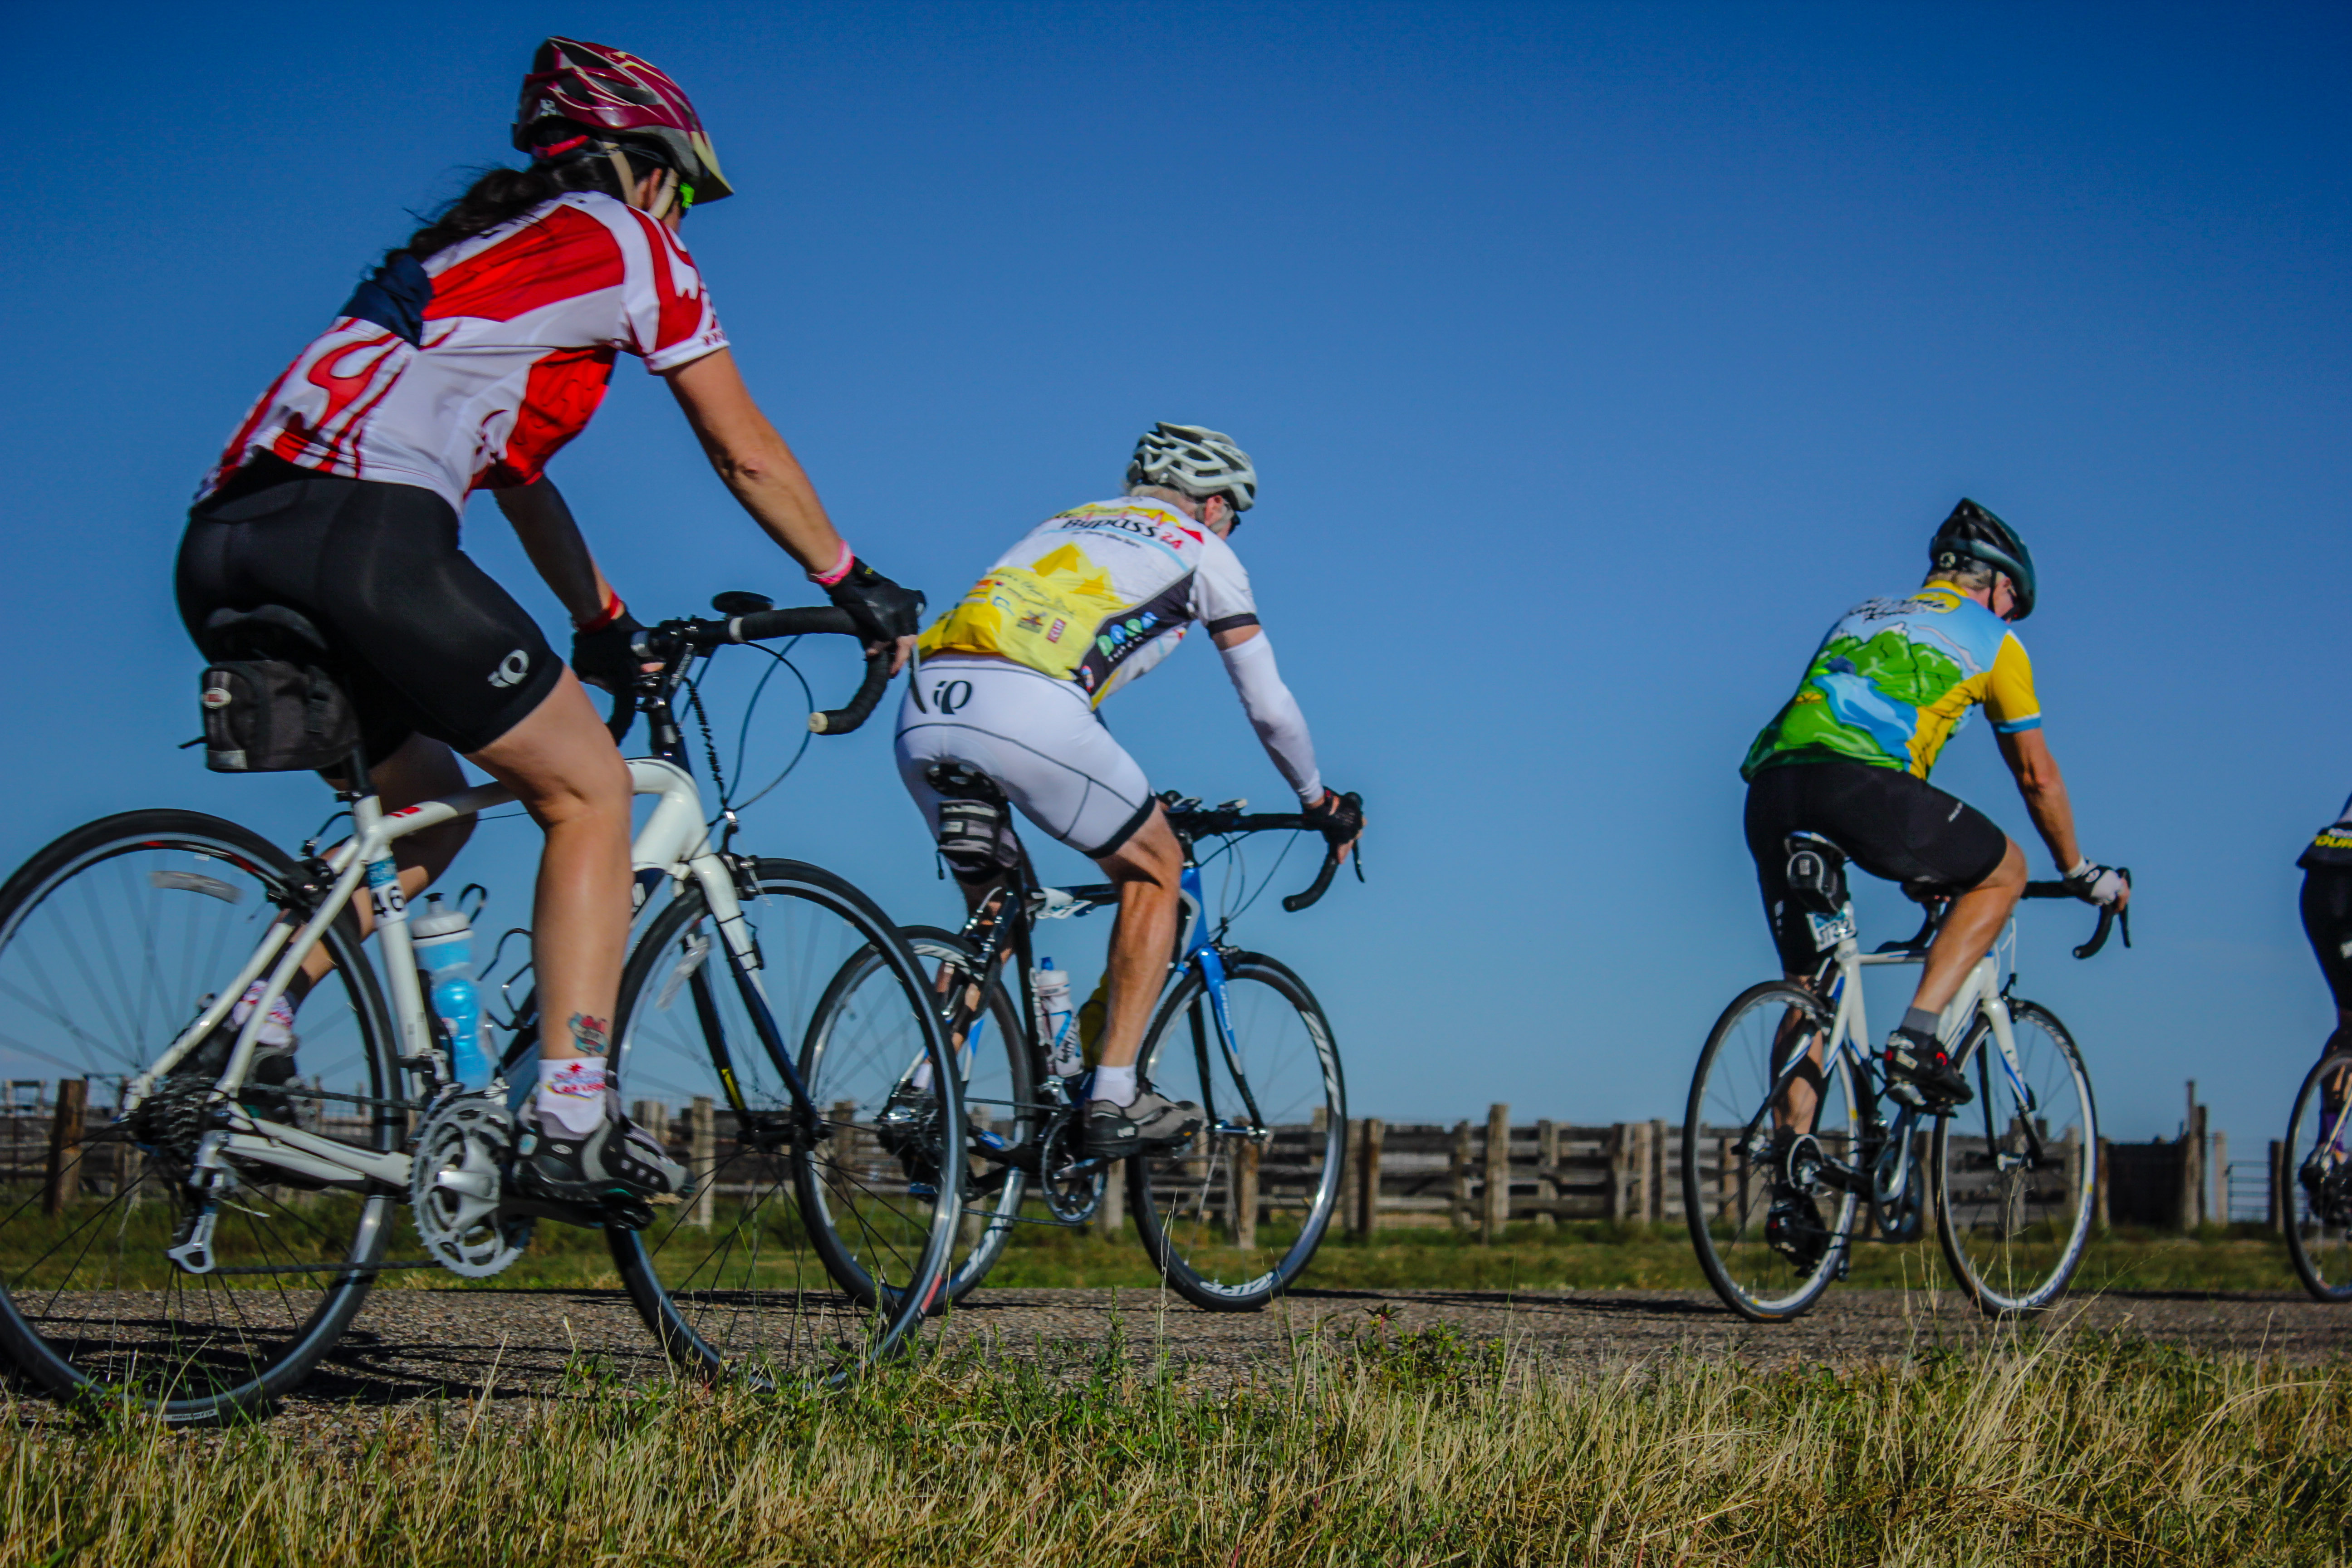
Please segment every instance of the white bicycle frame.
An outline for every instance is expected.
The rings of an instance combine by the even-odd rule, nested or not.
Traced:
[[[254,1115],[234,1098],[246,1080],[268,1010],[365,880],[403,1066],[446,1079],[448,1066],[419,975],[392,846],[409,835],[512,802],[502,785],[486,784],[386,814],[372,792],[352,802],[353,833],[325,858],[333,886],[297,930],[289,920],[276,921],[242,969],[162,1056],[127,1085],[123,1110],[127,1113],[223,1022],[251,984],[268,971],[262,994],[241,1027],[216,1085],[228,1125],[205,1135],[196,1158],[197,1168],[217,1170],[223,1155],[269,1164],[311,1181],[359,1188],[381,1183],[407,1190],[412,1161],[405,1152],[375,1153]],[[757,985],[760,956],[730,868],[710,843],[698,788],[685,769],[656,758],[633,758],[628,763],[635,795],[656,796],[656,804],[632,844],[633,868],[698,883],[730,952]]]
[[[1834,962],[1841,979],[1833,1020],[1823,1052],[1825,1069],[1842,1055],[1863,1083],[1872,1083],[1873,1061],[1862,978],[1864,968],[1925,963],[1926,952],[1913,950],[1866,953],[1861,951],[1853,907],[1850,900],[1836,917],[1814,917],[1817,939],[1835,934]],[[1973,967],[1938,1019],[1937,1037],[1948,1046],[1964,1037],[1970,1016],[1980,1012],[1987,1019],[2005,1074],[2021,1107],[2031,1109],[2034,1103],[2017,1057],[2012,1021],[2000,981],[1998,954],[2015,936],[2013,915],[2000,936]],[[1897,1161],[1891,1185],[1880,1195],[1886,1201],[1899,1200],[1910,1179],[1910,1162]],[[1784,1068],[1773,1089],[1775,1100],[1798,1065],[1793,1061]],[[1968,1065],[1955,1058],[1956,1069]]]

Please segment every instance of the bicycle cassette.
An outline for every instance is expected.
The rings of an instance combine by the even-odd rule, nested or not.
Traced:
[[[532,1220],[504,1210],[505,1173],[512,1160],[517,1130],[501,1089],[456,1095],[429,1113],[420,1130],[412,1165],[411,1197],[415,1226],[428,1253],[451,1271],[466,1278],[487,1278],[501,1272],[520,1256],[531,1237]]]

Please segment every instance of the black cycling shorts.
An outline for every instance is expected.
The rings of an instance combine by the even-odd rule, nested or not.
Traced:
[[[2301,894],[2301,913],[2305,930],[2338,1009],[2352,1012],[2352,868],[2323,865],[2307,868]]]
[[[440,497],[424,488],[323,475],[266,455],[251,458],[229,483],[193,509],[177,563],[176,595],[184,625],[196,637],[213,611],[279,604],[307,616],[328,638],[362,721],[367,755],[380,761],[417,731],[468,754],[499,739],[536,709],[560,680],[563,668],[530,615],[459,550],[459,517]]]
[[[1782,763],[1759,772],[1748,786],[1744,829],[1784,973],[1811,973],[1822,962],[1809,923],[1787,896],[1787,836],[1803,830],[1836,844],[1855,866],[1879,879],[1967,890],[1996,871],[2008,849],[2008,836],[1984,814],[1907,773],[1843,760]]]

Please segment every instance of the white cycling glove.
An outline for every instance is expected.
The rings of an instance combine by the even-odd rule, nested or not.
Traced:
[[[2101,866],[2085,858],[2065,874],[2064,881],[2074,895],[2084,901],[2103,908],[2112,908],[2123,896],[2129,884],[2124,874],[2116,869]]]

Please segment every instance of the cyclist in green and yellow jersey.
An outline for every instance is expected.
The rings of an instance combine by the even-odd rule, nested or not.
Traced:
[[[2029,659],[2011,626],[2035,607],[2032,557],[2014,531],[1990,511],[1964,498],[1932,537],[1927,582],[1908,597],[1864,601],[1830,628],[1792,698],[1756,738],[1741,771],[1748,783],[1745,832],[1785,973],[1808,984],[1821,964],[1815,931],[1790,889],[1790,835],[1818,834],[1874,876],[1957,894],[1930,950],[1911,1007],[1885,1047],[1890,1094],[1907,1104],[1932,1110],[1967,1102],[1973,1095],[1937,1037],[1937,1018],[2006,922],[2028,879],[2025,853],[1983,814],[1926,782],[1941,747],[1981,703],[2040,836],[2076,895],[2096,905],[2124,908],[2131,892],[2126,877],[2081,855],[2065,784],[2045,740]],[[1809,1118],[1812,1097],[1801,1077],[1788,1108],[1800,1123]]]

